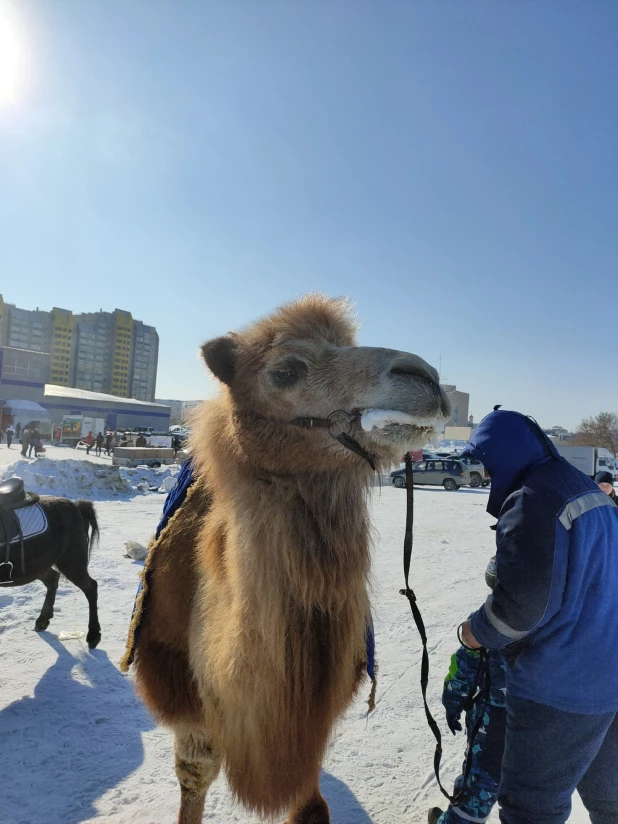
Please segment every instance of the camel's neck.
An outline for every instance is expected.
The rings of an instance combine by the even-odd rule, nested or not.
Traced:
[[[261,581],[266,591],[282,592],[306,606],[330,611],[339,609],[359,584],[364,585],[369,568],[369,534],[365,484],[350,473],[333,474],[321,473],[317,475],[298,476],[289,480],[258,481],[258,490],[247,497],[247,506],[235,520],[242,537],[243,552],[240,561],[253,578]]]
[[[198,470],[213,486],[218,516],[230,554],[227,563],[229,572],[247,592],[247,597],[283,597],[309,609],[337,612],[356,590],[364,592],[369,568],[369,532],[367,510],[368,469],[361,463],[354,469],[287,474],[280,477],[262,472],[239,444],[222,402],[214,401],[193,440],[194,456]]]

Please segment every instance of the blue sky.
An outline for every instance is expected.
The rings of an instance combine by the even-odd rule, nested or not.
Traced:
[[[429,0],[215,0],[0,0],[0,22],[10,20],[21,58],[13,101],[0,106],[0,290],[6,300],[28,308],[60,306],[80,311],[126,308],[160,333],[158,397],[196,398],[214,391],[196,355],[200,341],[242,325],[286,300],[311,289],[351,296],[363,321],[360,342],[411,350],[437,365],[441,354],[444,377],[471,395],[471,410],[478,419],[497,402],[533,414],[544,425],[574,426],[584,416],[618,408],[618,230],[618,2]]]

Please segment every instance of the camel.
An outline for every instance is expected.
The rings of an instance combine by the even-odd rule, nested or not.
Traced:
[[[450,407],[435,370],[419,357],[402,351],[355,346],[356,323],[345,300],[309,294],[240,331],[209,341],[201,349],[205,363],[222,384],[219,396],[203,403],[192,425],[191,451],[195,479],[180,510],[171,519],[150,552],[148,566],[148,600],[141,619],[139,643],[124,662],[125,669],[134,654],[137,690],[158,721],[173,730],[176,772],[181,790],[179,824],[200,823],[208,789],[222,767],[232,790],[241,804],[267,818],[288,811],[287,824],[328,824],[329,809],[319,790],[320,767],[333,728],[358,692],[366,662],[365,632],[371,615],[367,583],[370,570],[370,532],[367,498],[375,470],[384,471],[406,451],[427,442],[436,421],[447,418]]]

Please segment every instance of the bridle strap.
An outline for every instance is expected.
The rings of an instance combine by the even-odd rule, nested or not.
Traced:
[[[283,425],[290,425],[309,430],[314,429],[326,429],[332,437],[345,447],[366,460],[375,472],[376,468],[375,457],[368,452],[344,430],[360,419],[360,413],[350,413],[343,410],[335,410],[326,418],[310,416],[302,416],[286,421],[280,421],[264,417],[256,413],[250,413],[254,417],[272,423],[277,423]]]
[[[308,429],[317,428],[329,428],[331,424],[329,418],[323,418],[311,417],[299,417],[286,422],[280,422],[283,423],[288,423],[295,426]]]
[[[375,472],[376,467],[375,458],[345,431],[354,422],[360,420],[360,413],[349,413],[344,410],[335,410],[327,418],[303,417],[292,419],[289,424],[307,429],[320,428],[326,428],[332,437],[345,447],[366,460]]]
[[[442,755],[442,738],[440,729],[430,710],[427,699],[427,691],[429,675],[429,660],[426,631],[423,619],[417,604],[416,596],[409,585],[409,577],[413,545],[414,502],[413,487],[413,472],[411,456],[408,452],[405,459],[407,499],[403,559],[405,586],[399,593],[407,597],[422,645],[421,675],[420,680],[423,703],[427,722],[436,740],[436,747],[434,755],[434,771],[437,783],[441,791],[453,806],[457,806],[464,795],[472,764],[470,754],[483,720],[484,710],[479,716],[469,738],[466,754],[462,785],[458,792],[451,796],[441,783],[440,774],[440,766]],[[489,674],[485,649],[480,653],[479,672],[482,667],[486,669],[483,697],[486,706],[489,699]],[[478,685],[478,680],[467,699],[472,704]]]
[[[372,470],[376,471],[376,465],[374,457],[364,449],[360,444],[345,433],[341,433],[340,435],[334,436],[336,440],[351,451],[363,458],[368,462]]]
[[[434,756],[434,770],[437,782],[442,792],[452,804],[454,800],[441,784],[439,773],[440,763],[442,755],[442,738],[440,730],[430,710],[427,699],[427,691],[429,675],[429,659],[427,645],[427,637],[424,622],[416,601],[416,597],[409,585],[409,576],[413,544],[414,501],[413,488],[413,474],[411,457],[408,452],[405,459],[407,499],[403,559],[405,588],[400,591],[408,600],[415,623],[421,639],[422,647],[421,674],[420,680],[423,703],[427,722],[436,740],[436,748]]]

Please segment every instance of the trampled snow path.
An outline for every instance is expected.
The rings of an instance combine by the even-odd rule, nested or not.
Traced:
[[[151,495],[124,501],[97,502],[102,541],[91,562],[92,575],[98,580],[103,638],[99,650],[88,652],[84,640],[59,643],[54,634],[87,629],[86,599],[67,582],[61,584],[50,632],[39,635],[32,630],[44,597],[42,584],[0,591],[0,759],[3,775],[0,820],[6,824],[74,824],[91,820],[115,824],[166,824],[175,820],[178,798],[169,733],[156,728],[134,696],[131,680],[118,672],[140,566],[122,557],[125,540],[147,541],[159,517],[163,496]],[[432,776],[433,741],[424,719],[419,686],[420,646],[406,600],[397,593],[402,584],[401,553],[405,506],[405,493],[389,487],[375,493],[372,504],[375,528],[374,603],[379,677],[376,712],[368,719],[365,714],[366,689],[337,729],[325,766],[322,788],[330,804],[333,824],[423,824],[428,807],[441,801]],[[491,519],[485,513],[487,491],[418,489],[413,580],[427,626],[431,651],[430,701],[444,729],[439,701],[442,681],[456,644],[455,626],[487,595],[482,574],[492,551]],[[258,820],[233,803],[222,777],[210,791],[204,821],[213,824],[257,824]],[[452,740],[447,730],[443,775],[449,785],[459,768],[464,742]],[[572,821],[587,820],[580,811]]]

